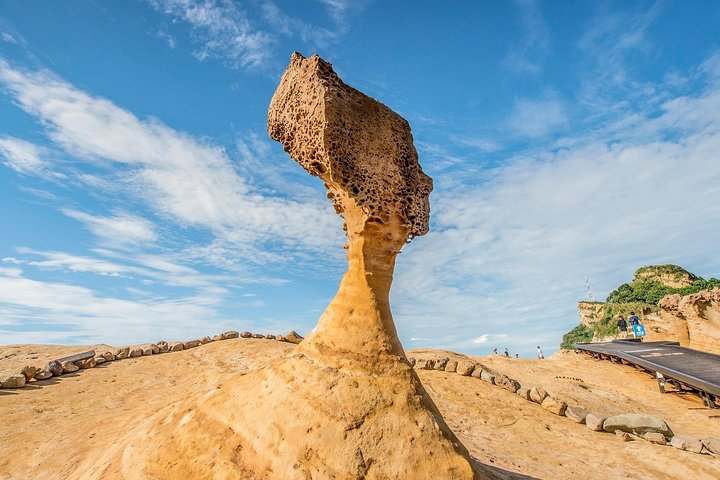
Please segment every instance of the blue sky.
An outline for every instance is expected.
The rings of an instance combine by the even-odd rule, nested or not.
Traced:
[[[431,233],[406,246],[399,258],[390,300],[404,347],[432,346],[483,355],[495,346],[530,356],[538,343],[551,353],[577,321],[576,302],[586,297],[585,274],[599,299],[630,278],[636,267],[675,262],[704,277],[720,277],[720,26],[720,7],[714,2],[396,2],[329,0],[284,2],[187,0],[26,2],[0,1],[0,343],[123,343],[191,338],[230,329],[282,333],[292,329],[307,333],[334,294],[345,267],[341,222],[324,197],[322,185],[296,165],[265,132],[267,105],[293,50],[328,59],[347,83],[382,101],[409,120],[424,170],[433,177]]]

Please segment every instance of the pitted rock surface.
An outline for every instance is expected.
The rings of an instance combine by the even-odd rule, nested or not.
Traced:
[[[421,169],[408,122],[383,104],[347,85],[338,77],[330,64],[316,55],[307,59],[295,52],[271,102],[268,118],[268,132],[272,138],[282,143],[286,152],[308,172],[323,179],[337,213],[343,214],[350,202],[360,207],[369,222],[388,223],[394,214],[402,218],[412,236],[424,235],[429,229],[429,195],[432,190],[432,181]]]

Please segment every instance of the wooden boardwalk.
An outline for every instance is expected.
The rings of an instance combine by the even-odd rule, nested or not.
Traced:
[[[658,379],[662,392],[666,381],[680,390],[689,390],[697,392],[702,398],[706,405],[712,407],[720,403],[720,356],[679,346],[679,342],[641,342],[625,340],[616,340],[605,343],[584,343],[576,344],[575,348],[598,358],[630,364],[654,374]]]

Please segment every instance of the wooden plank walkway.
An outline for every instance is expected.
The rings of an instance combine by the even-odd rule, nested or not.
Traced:
[[[720,403],[720,355],[708,353],[679,346],[678,342],[641,342],[622,340],[615,340],[611,342],[575,344],[575,348],[597,357],[620,361],[638,366],[656,374],[661,374],[663,378],[683,385],[699,392],[706,404],[711,407],[715,403]]]

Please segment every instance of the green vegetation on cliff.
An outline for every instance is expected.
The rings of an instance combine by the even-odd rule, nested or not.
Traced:
[[[591,341],[593,337],[593,331],[584,325],[580,324],[564,335],[562,342],[560,346],[563,349],[573,349],[576,343],[587,343]]]
[[[706,280],[691,273],[676,265],[662,265],[658,266],[648,266],[638,269],[635,274],[634,279],[630,284],[624,283],[608,295],[606,302],[611,304],[640,302],[649,306],[656,306],[661,299],[670,294],[688,295],[720,286],[720,280],[713,278]],[[686,285],[679,287],[668,285],[668,278]]]
[[[658,301],[670,294],[690,295],[701,291],[720,287],[720,280],[715,278],[705,279],[697,276],[676,265],[642,266],[636,271],[632,282],[623,284],[608,295],[604,308],[603,318],[591,327],[579,325],[563,336],[561,348],[572,349],[575,343],[589,342],[594,338],[604,338],[617,336],[619,332],[616,325],[618,317],[622,315],[627,319],[632,311],[641,316],[658,310]]]

